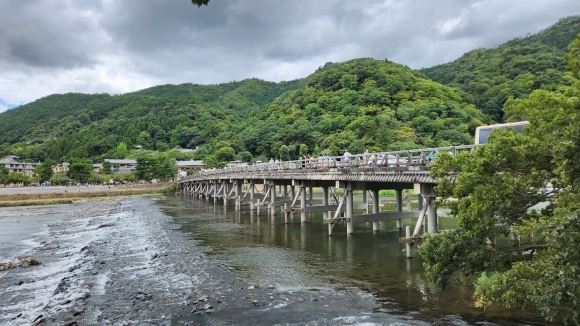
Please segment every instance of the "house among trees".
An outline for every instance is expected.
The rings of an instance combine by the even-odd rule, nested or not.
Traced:
[[[4,166],[7,169],[9,173],[20,173],[28,177],[33,177],[35,173],[34,170],[40,163],[20,162],[18,156],[11,155],[0,158],[0,166]]]
[[[113,171],[121,173],[134,173],[137,166],[137,162],[136,160],[126,159],[105,159],[104,162],[109,162]]]
[[[64,172],[66,173],[69,169],[70,164],[65,162],[59,164],[57,164],[52,167],[53,172],[56,173]]]
[[[191,175],[191,173],[197,173],[204,170],[205,166],[204,162],[201,160],[191,160],[187,161],[176,161],[176,164],[178,171],[179,176],[186,176],[188,173],[189,170]]]

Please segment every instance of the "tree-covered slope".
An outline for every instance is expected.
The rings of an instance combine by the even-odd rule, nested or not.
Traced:
[[[300,144],[306,145],[309,153],[327,152],[336,155],[347,149],[359,153],[369,146],[384,150],[391,150],[435,146],[455,145],[471,143],[473,129],[487,120],[458,90],[428,80],[405,66],[384,60],[358,59],[342,63],[328,63],[306,79],[306,85],[281,96],[266,108],[255,110],[250,118],[240,125],[238,137],[250,152],[287,159],[296,156]]]
[[[452,62],[420,70],[424,74],[433,80],[449,86],[460,88],[472,96],[475,105],[495,121],[501,121],[503,117],[502,106],[511,95],[515,98],[526,98],[534,89],[542,89],[553,90],[561,85],[567,85],[570,83],[562,74],[566,66],[563,56],[567,51],[568,44],[573,41],[580,31],[580,16],[572,16],[561,20],[554,25],[536,34],[523,38],[514,39],[493,49],[478,49],[468,52],[458,59]]]
[[[127,114],[131,117],[136,107],[143,106],[148,109],[151,103],[156,103],[189,97],[195,101],[212,103],[213,107],[231,109],[242,115],[249,109],[267,104],[284,92],[299,86],[302,80],[277,83],[264,81],[257,79],[249,79],[244,81],[215,85],[201,85],[189,84],[156,86],[136,92],[117,96],[113,96],[106,94],[54,94],[0,114],[0,144],[12,144],[23,141],[28,142],[42,141],[47,139],[66,136],[78,132],[81,128],[106,118],[118,110],[123,111],[128,110]],[[148,114],[140,109],[139,114]],[[162,99],[154,102],[155,97]]]

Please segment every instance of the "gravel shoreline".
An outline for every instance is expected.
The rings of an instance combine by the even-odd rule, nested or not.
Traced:
[[[19,266],[0,272],[0,325],[257,325],[291,324],[302,325],[349,325],[380,320],[383,325],[385,315],[372,313],[377,306],[373,296],[355,289],[340,291],[318,289],[296,292],[277,291],[275,284],[248,284],[226,265],[210,259],[205,254],[210,250],[176,229],[170,217],[161,212],[153,197],[133,197],[122,199],[80,203],[61,207],[62,217],[58,217],[41,232],[35,234],[29,242],[30,248],[11,258],[13,262],[30,257],[42,263],[38,265]],[[405,317],[391,321],[401,323]],[[413,320],[414,325],[425,324]]]

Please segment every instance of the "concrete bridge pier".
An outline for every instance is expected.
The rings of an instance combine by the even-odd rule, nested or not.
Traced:
[[[379,191],[378,189],[374,189],[372,190],[373,196],[373,214],[379,214],[380,212],[380,208]],[[380,231],[380,221],[373,221],[373,231],[377,232]]]
[[[224,181],[223,184],[223,203],[224,207],[226,207],[228,202],[228,198],[230,186],[230,184],[228,181]]]
[[[312,183],[309,183],[308,192],[308,198],[310,201],[309,207],[313,205],[314,196],[313,198],[313,188]],[[310,224],[312,221],[313,213],[311,212],[310,211],[308,215],[309,219]]]
[[[402,189],[396,189],[396,211],[398,212],[402,212],[403,201],[402,198]],[[403,227],[403,220],[401,219],[397,219],[396,222],[396,228],[398,229],[402,229]]]
[[[254,201],[254,195],[255,189],[253,180],[252,182],[251,180],[249,185],[250,187],[250,211],[253,212],[255,206]]]
[[[270,193],[270,200],[269,207],[271,216],[273,216],[275,215],[276,207],[275,205],[276,201],[276,185],[274,181],[271,181],[271,183],[270,188],[271,186]]]
[[[354,223],[352,219],[353,215],[353,187],[352,182],[346,182],[346,188],[344,188],[344,193],[346,204],[346,210],[345,214],[347,230],[347,234],[351,234],[354,233]]]
[[[434,202],[436,198],[436,194],[434,188],[435,185],[431,184],[420,184],[422,197],[426,199],[429,198],[427,209],[427,233],[434,233],[438,232],[437,219],[437,214],[436,209],[434,205]]]
[[[301,208],[301,223],[305,223],[307,222],[306,215],[306,188],[304,182],[301,182],[300,185],[300,198],[301,204],[300,202]]]
[[[217,197],[218,187],[218,183],[214,182],[213,185],[212,197],[214,206],[217,204]]]
[[[323,194],[322,195],[322,205],[324,206],[328,206],[329,204],[329,187],[327,186],[323,186],[322,189]],[[332,213],[329,211],[323,211],[323,219],[326,220],[330,218]],[[333,227],[332,223],[327,223],[328,227],[328,231],[329,235],[332,235],[332,227]]]
[[[243,184],[241,180],[236,180],[234,181],[235,193],[235,209],[236,211],[240,211],[241,209],[242,198],[242,194]]]

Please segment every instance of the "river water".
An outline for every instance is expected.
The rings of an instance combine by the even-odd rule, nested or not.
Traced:
[[[43,264],[25,265],[0,272],[0,325],[476,325],[545,325],[541,317],[516,310],[494,308],[484,311],[473,307],[470,287],[460,286],[451,291],[437,292],[426,282],[420,257],[415,253],[412,259],[405,258],[404,246],[398,243],[400,234],[393,223],[384,223],[378,234],[363,224],[355,225],[355,233],[347,236],[345,225],[336,225],[330,238],[319,214],[314,215],[303,225],[299,215],[289,217],[287,224],[281,212],[272,217],[263,209],[260,215],[244,210],[236,213],[232,207],[176,196],[150,196],[50,206],[0,208],[0,263],[21,261],[26,257],[33,257]],[[455,227],[454,219],[441,217],[440,228]]]
[[[543,319],[536,314],[524,313],[519,310],[494,307],[485,311],[474,307],[472,297],[472,287],[460,285],[449,291],[439,292],[427,283],[420,257],[415,250],[411,259],[406,258],[405,245],[398,242],[404,231],[395,229],[395,221],[382,222],[380,232],[374,232],[371,225],[364,223],[355,224],[355,234],[346,235],[346,225],[337,224],[333,230],[333,236],[328,236],[327,225],[323,224],[321,212],[310,215],[308,223],[300,223],[300,212],[287,218],[280,211],[271,217],[264,208],[259,214],[244,210],[236,212],[233,207],[202,200],[172,197],[159,202],[164,212],[173,217],[174,222],[180,225],[180,230],[190,235],[212,249],[210,256],[228,266],[250,283],[263,285],[274,284],[279,288],[289,291],[302,291],[310,289],[323,289],[340,290],[356,288],[373,295],[377,305],[371,312],[388,316],[396,316],[443,325],[454,324],[543,325]],[[457,224],[455,218],[439,216],[439,229],[456,228]],[[407,218],[403,225],[415,226]]]

